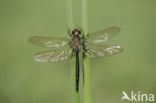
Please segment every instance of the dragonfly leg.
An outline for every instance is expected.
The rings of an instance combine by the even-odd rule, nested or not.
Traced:
[[[84,33],[84,31],[82,31],[82,35],[81,39],[85,42],[89,41],[88,40],[88,34],[85,38]]]
[[[71,30],[69,29],[67,29],[67,31],[70,37],[72,37]]]
[[[73,42],[71,41],[69,41],[68,45],[69,45],[71,49],[73,45]]]
[[[89,53],[89,52],[84,46],[83,51],[83,53]]]
[[[82,35],[81,40],[85,41],[84,42],[88,41],[88,38],[87,38],[83,36]]]
[[[82,52],[83,52],[83,58],[87,57],[86,56],[86,54],[89,54],[89,49],[88,51],[85,47]]]
[[[84,32],[81,28],[81,33],[84,37]]]

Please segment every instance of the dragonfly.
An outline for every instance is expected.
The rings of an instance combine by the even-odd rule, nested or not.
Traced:
[[[40,62],[58,62],[68,60],[72,58],[74,55],[76,58],[76,68],[75,66],[76,71],[75,75],[76,81],[76,90],[78,93],[79,89],[79,53],[82,52],[83,52],[84,56],[86,54],[90,57],[88,58],[103,57],[114,55],[119,53],[123,51],[123,49],[118,45],[104,45],[103,43],[120,32],[120,28],[118,27],[113,26],[106,29],[101,30],[97,32],[92,33],[88,33],[86,37],[84,37],[84,32],[82,29],[78,29],[78,28],[71,30],[73,31],[68,30],[68,35],[69,33],[70,38],[54,37],[53,37],[33,36],[29,38],[29,42],[36,45],[43,47],[50,48],[50,50],[45,51],[37,53],[34,56],[35,61]]]

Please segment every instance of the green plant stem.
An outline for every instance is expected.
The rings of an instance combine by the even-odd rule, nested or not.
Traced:
[[[84,36],[87,36],[88,32],[88,7],[87,0],[82,0],[81,4],[82,2],[82,27],[84,32]]]
[[[80,103],[79,96],[79,92],[76,91],[76,76],[75,78],[76,70],[76,58],[74,55],[73,58],[71,60],[71,65],[72,63],[71,68],[71,74],[72,84],[73,98],[74,103]],[[72,11],[73,13],[72,0],[66,0],[67,4],[66,3],[67,7],[67,26],[69,30],[71,30],[75,27],[72,26],[74,26],[73,21],[73,15]]]
[[[84,65],[84,69],[83,67],[84,71],[84,103],[91,103],[91,94],[90,89],[91,91],[90,86],[90,67],[88,55],[86,53],[86,55],[83,61]],[[88,33],[88,9],[87,0],[82,0],[82,28],[84,32],[84,36],[86,37]]]
[[[90,88],[90,72],[89,59],[87,53],[84,59],[83,58],[83,62],[82,66],[83,64],[84,74],[84,103],[91,103]],[[75,75],[76,71],[75,70],[76,65],[75,63],[76,57],[74,56],[71,60],[71,65],[72,63],[71,70],[71,74],[73,90],[74,103],[80,103],[79,96],[79,92],[76,92],[76,88],[75,84],[76,86]],[[84,36],[87,36],[88,32],[88,9],[87,0],[82,0],[82,28],[84,32]],[[67,23],[68,29],[72,30],[74,28],[73,25],[74,27],[73,22],[73,16],[72,11],[73,9],[72,4],[72,0],[67,0]]]
[[[67,25],[68,29],[73,29],[74,24],[73,23],[73,15],[72,11],[73,13],[72,0],[66,0],[67,14]]]

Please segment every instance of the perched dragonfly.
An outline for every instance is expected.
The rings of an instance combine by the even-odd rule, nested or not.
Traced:
[[[31,42],[33,44],[44,47],[51,48],[51,50],[38,53],[34,55],[34,59],[38,62],[55,62],[64,61],[69,59],[74,56],[76,56],[76,90],[78,93],[79,89],[79,53],[82,52],[85,54],[87,53],[88,54],[90,58],[98,57],[102,57],[109,56],[120,53],[122,50],[122,48],[118,45],[103,45],[103,42],[107,41],[107,40],[115,35],[120,32],[120,28],[116,27],[109,27],[109,28],[93,33],[88,33],[87,37],[84,37],[83,33],[84,34],[83,30],[79,29],[75,29],[71,31],[69,29],[68,34],[70,35],[71,39],[66,38],[52,37],[34,36],[30,38],[29,37],[29,42]]]

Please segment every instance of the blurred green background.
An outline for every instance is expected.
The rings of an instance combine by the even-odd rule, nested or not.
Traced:
[[[47,49],[32,45],[26,40],[33,35],[68,37],[67,33],[66,12],[66,0],[0,0],[0,103],[73,103],[72,100],[70,65],[69,61],[58,63],[38,63],[33,60],[32,55],[37,52],[46,50]],[[119,44],[124,47],[124,52],[118,55],[104,58],[90,59],[91,74],[92,103],[121,103],[122,92],[123,90],[130,94],[130,91],[145,93],[151,93],[156,94],[156,45],[156,0],[88,0],[89,4],[89,31],[92,32],[112,26],[116,26],[120,27],[122,31],[108,42],[114,44]],[[79,20],[75,20],[77,21],[76,25],[79,25]],[[80,16],[76,12],[77,18]],[[74,6],[78,8],[80,6]]]

